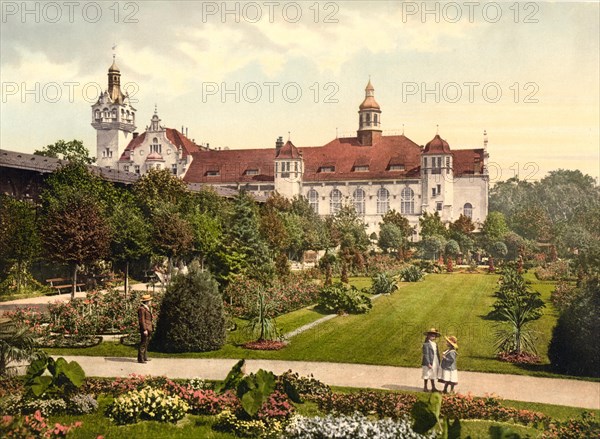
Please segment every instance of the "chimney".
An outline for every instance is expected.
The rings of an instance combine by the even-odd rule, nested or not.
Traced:
[[[139,132],[133,132],[133,139],[137,138],[139,134]]]
[[[210,146],[208,142],[206,144],[206,148],[209,149],[210,149]]]
[[[181,131],[182,135],[184,132],[184,127],[182,124]]]
[[[276,144],[276,151],[279,151],[284,144],[282,135],[277,139]]]
[[[188,137],[188,127],[186,127],[185,130],[185,136]]]

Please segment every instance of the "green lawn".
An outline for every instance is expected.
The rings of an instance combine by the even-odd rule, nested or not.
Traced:
[[[445,335],[456,335],[459,342],[459,370],[551,376],[559,376],[548,373],[547,348],[556,319],[556,313],[549,303],[542,318],[533,324],[538,334],[538,348],[543,364],[527,368],[496,361],[493,343],[496,322],[485,319],[494,301],[493,293],[496,289],[499,276],[486,274],[454,274],[427,275],[422,282],[403,284],[401,289],[391,295],[381,297],[374,302],[371,312],[364,315],[352,315],[337,317],[294,337],[286,348],[280,351],[251,351],[239,347],[239,343],[248,338],[237,331],[230,334],[230,342],[219,351],[175,355],[151,354],[157,357],[161,356],[208,358],[257,358],[289,360],[323,361],[390,365],[414,367],[420,365],[421,345],[423,338],[422,331],[433,326],[437,327]],[[104,343],[96,347],[87,349],[50,349],[50,353],[66,355],[123,355],[132,357],[137,354],[134,348]],[[277,318],[278,323],[285,333],[321,317],[314,309],[306,308]],[[553,287],[550,282],[539,282],[533,279],[532,288],[541,292],[544,300],[548,300]]]

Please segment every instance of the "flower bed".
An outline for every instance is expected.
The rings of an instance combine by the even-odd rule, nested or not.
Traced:
[[[49,335],[49,336],[37,339],[36,344],[38,347],[45,348],[84,348],[96,346],[102,342],[103,338],[102,336],[88,335],[84,335],[80,336],[76,334],[72,335],[54,334]]]
[[[255,341],[244,343],[242,346],[243,348],[253,350],[280,350],[284,348],[288,343],[282,341],[268,340],[261,340],[259,341]]]

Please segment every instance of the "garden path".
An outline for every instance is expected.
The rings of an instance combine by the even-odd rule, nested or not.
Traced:
[[[483,396],[493,394],[505,399],[560,405],[593,409],[600,409],[600,382],[592,382],[579,380],[532,377],[528,376],[460,371],[457,392],[465,394],[469,392],[475,396]],[[247,360],[246,373],[255,372],[261,368],[279,375],[289,369],[303,376],[313,375],[317,379],[332,386],[417,391],[421,390],[420,368],[415,368],[319,362],[259,360]],[[198,377],[211,380],[223,380],[237,360],[231,359],[154,358],[147,364],[138,364],[135,358],[113,357],[64,356],[69,361],[76,360],[82,367],[88,376],[104,377],[125,376],[133,373],[157,376],[164,375],[170,378],[189,378]]]

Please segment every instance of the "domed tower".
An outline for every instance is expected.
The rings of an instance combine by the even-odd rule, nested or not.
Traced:
[[[381,110],[379,105],[374,98],[374,88],[369,78],[369,81],[365,89],[365,98],[359,107],[359,128],[357,132],[358,141],[362,145],[367,146],[371,146],[379,140],[382,134],[381,125]]]
[[[92,126],[97,130],[97,142],[96,165],[116,169],[118,160],[131,139],[135,128],[135,109],[131,106],[128,94],[124,94],[120,87],[120,80],[121,74],[113,55],[113,62],[108,71],[108,89],[99,95],[98,101],[92,107]]]
[[[452,221],[452,209],[454,197],[453,154],[448,143],[437,134],[427,145],[422,152],[421,157],[422,197],[422,212],[427,211],[432,213],[437,211],[441,217],[443,221]]]

